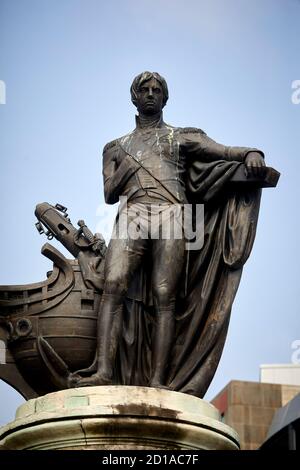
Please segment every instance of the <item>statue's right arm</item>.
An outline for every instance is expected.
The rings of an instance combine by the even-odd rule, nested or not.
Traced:
[[[139,168],[131,158],[116,145],[109,144],[104,147],[103,154],[103,174],[104,192],[105,202],[108,204],[113,204],[118,202],[120,194],[121,195],[127,182],[131,177]]]

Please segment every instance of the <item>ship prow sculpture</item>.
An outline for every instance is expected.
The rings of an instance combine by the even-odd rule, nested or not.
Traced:
[[[49,272],[46,280],[36,283],[12,286],[0,286],[0,339],[7,345],[5,363],[0,365],[0,377],[16,389],[27,399],[58,390],[68,388],[68,382],[71,372],[85,367],[93,361],[96,344],[96,326],[99,304],[103,283],[103,264],[106,248],[104,240],[100,234],[93,235],[82,220],[78,222],[79,229],[74,228],[68,217],[65,207],[59,204],[52,206],[47,203],[37,204],[35,214],[38,220],[36,226],[40,234],[44,233],[50,241],[55,236],[76,259],[69,260],[51,244],[47,243],[42,247],[41,253],[53,262],[53,270]]]

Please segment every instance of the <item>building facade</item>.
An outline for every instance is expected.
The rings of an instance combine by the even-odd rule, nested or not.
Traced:
[[[258,449],[265,440],[274,415],[277,410],[285,405],[297,395],[300,391],[300,385],[289,385],[265,383],[259,382],[239,381],[233,380],[210,402],[219,409],[224,423],[230,426],[237,431],[240,437],[241,449],[248,450]]]

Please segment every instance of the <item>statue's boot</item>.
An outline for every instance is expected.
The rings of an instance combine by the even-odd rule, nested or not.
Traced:
[[[97,371],[98,358],[97,351],[94,358],[94,359],[91,365],[87,368],[78,370],[70,374],[68,378],[68,386],[69,388],[73,388],[79,386],[79,382],[84,378],[82,377],[90,376]]]
[[[76,386],[112,385],[113,381],[113,375],[117,350],[122,329],[122,317],[124,296],[109,294],[103,294],[102,297],[99,311],[98,324],[97,350],[98,366],[97,372],[90,377],[84,378],[78,381]]]
[[[86,376],[91,375],[91,374],[96,372],[97,370],[98,360],[98,356],[97,351],[94,358],[94,359],[91,365],[88,367],[87,368],[78,370],[72,373],[73,376]]]
[[[152,387],[159,388],[170,389],[165,383],[167,368],[169,364],[171,351],[174,340],[175,326],[175,309],[172,301],[168,307],[156,307],[157,322],[153,337],[152,354],[152,374],[149,386]]]

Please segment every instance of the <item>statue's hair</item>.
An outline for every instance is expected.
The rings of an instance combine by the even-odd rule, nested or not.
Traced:
[[[150,79],[155,79],[161,84],[163,93],[163,105],[164,107],[169,97],[168,88],[166,81],[161,75],[155,72],[153,72],[145,71],[134,78],[130,89],[131,95],[131,99],[134,105],[136,105],[137,99],[137,93],[142,85],[147,81],[152,80]]]

